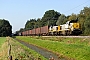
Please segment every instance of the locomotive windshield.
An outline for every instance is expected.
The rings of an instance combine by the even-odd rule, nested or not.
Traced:
[[[76,23],[78,21],[78,17],[76,20],[72,20],[68,23]]]
[[[75,23],[79,20],[72,20],[68,23]]]

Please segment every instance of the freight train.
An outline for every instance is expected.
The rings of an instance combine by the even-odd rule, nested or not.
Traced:
[[[47,26],[31,29],[33,30],[28,30],[21,32],[19,32],[19,35],[26,36],[39,35],[39,36],[42,35],[78,35],[82,33],[81,29],[80,28],[80,24],[76,22],[78,21],[76,20],[70,20],[72,21],[67,21],[66,24],[61,25],[57,26]]]

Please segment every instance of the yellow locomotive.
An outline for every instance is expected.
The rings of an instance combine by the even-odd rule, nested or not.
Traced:
[[[61,25],[57,26],[50,26],[49,29],[49,34],[54,35],[69,35],[73,34],[74,35],[78,35],[82,33],[81,29],[80,28],[80,24],[76,22],[78,21],[76,20],[70,20],[72,21],[67,21],[66,24]]]

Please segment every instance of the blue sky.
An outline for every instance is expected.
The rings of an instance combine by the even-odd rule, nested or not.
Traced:
[[[65,14],[67,17],[67,15],[71,15],[73,13],[78,14],[83,8],[87,6],[88,7],[90,7],[90,0],[0,0],[0,19],[7,19],[10,23],[11,24],[13,29],[11,30],[14,32],[20,29],[20,28],[24,28],[25,26],[25,22],[26,24],[27,20],[34,18],[40,18],[44,15],[45,11],[50,10],[52,9],[61,13],[61,14]]]

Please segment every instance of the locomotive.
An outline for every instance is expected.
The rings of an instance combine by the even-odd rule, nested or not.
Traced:
[[[66,24],[61,25],[57,26],[47,26],[31,29],[33,30],[22,31],[24,32],[19,32],[19,35],[26,36],[39,35],[78,35],[82,33],[82,32],[80,28],[80,24],[76,21],[78,20],[70,20],[72,21],[67,21]]]
[[[57,26],[53,26],[52,28],[52,25],[49,29],[49,31],[51,34],[62,35],[78,35],[82,33],[81,29],[80,28],[80,24],[76,22],[78,21],[76,20],[70,20],[72,21],[67,21],[66,24],[61,25]]]

